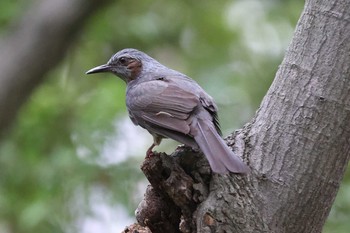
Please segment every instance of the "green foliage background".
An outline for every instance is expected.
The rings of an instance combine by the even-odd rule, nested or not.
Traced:
[[[86,70],[106,62],[113,53],[125,47],[133,47],[145,51],[165,64],[184,73],[197,80],[218,102],[223,130],[226,134],[241,126],[251,118],[272,81],[290,40],[305,1],[252,0],[248,1],[165,1],[130,1],[122,0],[111,4],[92,17],[89,23],[61,64],[49,74],[45,81],[28,100],[22,109],[12,130],[0,144],[0,232],[81,232],[80,224],[83,218],[94,216],[92,192],[99,190],[105,202],[110,206],[123,205],[131,217],[140,199],[140,188],[145,181],[139,169],[145,149],[119,163],[103,164],[98,162],[106,142],[126,132],[118,132],[121,120],[125,118],[125,84],[112,75],[84,76]],[[348,171],[324,229],[326,233],[347,233],[350,228],[350,175]],[[19,19],[32,2],[2,0],[0,4],[0,23],[2,36],[9,32],[11,22]],[[115,219],[118,224],[125,224]],[[139,143],[135,141],[128,146]]]

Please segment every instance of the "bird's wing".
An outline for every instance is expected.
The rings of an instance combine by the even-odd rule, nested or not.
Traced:
[[[176,131],[185,134],[189,134],[190,130],[190,117],[192,112],[200,103],[200,97],[195,93],[190,91],[182,86],[187,84],[185,82],[180,85],[170,79],[163,78],[140,83],[129,90],[132,97],[132,101],[127,102],[129,111],[142,118],[142,120],[158,126],[164,128]]]
[[[209,95],[204,92],[202,92],[202,94],[200,98],[200,101],[202,105],[210,114],[210,119],[207,119],[211,121],[212,121],[218,134],[222,136],[222,133],[220,127],[217,111],[217,107],[213,100]]]

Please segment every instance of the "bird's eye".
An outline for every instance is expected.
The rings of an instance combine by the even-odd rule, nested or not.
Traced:
[[[124,57],[121,57],[119,60],[122,65],[125,65],[127,61],[128,60]]]

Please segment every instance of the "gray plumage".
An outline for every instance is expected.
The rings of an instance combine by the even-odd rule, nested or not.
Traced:
[[[195,149],[199,148],[205,155],[213,171],[217,173],[225,173],[229,172],[240,173],[247,173],[249,170],[248,166],[242,162],[240,158],[233,153],[225,143],[221,137],[220,129],[217,117],[217,107],[211,97],[193,80],[181,73],[168,68],[146,54],[135,49],[123,49],[110,58],[107,64],[96,67],[88,71],[87,74],[103,72],[110,72],[118,76],[127,83],[126,99],[126,103],[129,115],[133,123],[146,129],[154,136],[154,142],[147,152],[147,156],[151,156],[153,147],[161,142],[162,138],[171,138]]]

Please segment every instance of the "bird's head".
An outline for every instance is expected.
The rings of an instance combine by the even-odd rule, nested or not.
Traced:
[[[109,72],[114,74],[118,76],[122,79],[127,83],[139,77],[142,71],[143,67],[150,59],[153,60],[153,59],[144,53],[135,49],[124,49],[118,52],[110,58],[110,59],[106,64],[95,67],[86,72],[86,74],[91,74],[105,72]]]

